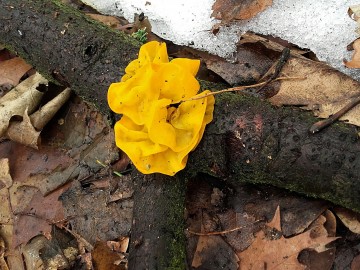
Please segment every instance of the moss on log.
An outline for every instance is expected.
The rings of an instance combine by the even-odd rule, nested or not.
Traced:
[[[316,198],[321,198],[354,210],[360,213],[360,203],[358,199],[360,195],[360,143],[358,133],[360,128],[342,123],[335,124],[316,134],[309,133],[309,128],[316,120],[311,113],[294,108],[277,108],[255,98],[233,94],[224,94],[216,98],[214,121],[206,129],[203,140],[188,161],[187,172],[190,177],[201,172],[226,179],[234,184],[243,183],[258,183],[269,184]]]

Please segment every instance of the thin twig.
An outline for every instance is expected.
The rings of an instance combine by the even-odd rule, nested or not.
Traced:
[[[287,61],[290,57],[290,49],[288,48],[284,48],[279,58],[272,66],[268,71],[260,80],[260,82],[262,81],[266,81],[267,83],[260,87],[256,92],[259,93],[266,85],[272,81],[277,77],[278,77],[283,67],[287,62]],[[268,79],[265,78],[269,77],[268,78]]]
[[[284,80],[303,79],[307,79],[304,77],[278,77],[280,78],[272,79],[272,80],[259,83],[251,85],[244,86],[240,86],[234,87],[212,92],[201,96],[191,98],[183,100],[179,101],[181,102],[175,102],[170,104],[172,105],[179,104],[183,102],[192,101],[202,99],[206,97],[219,94],[228,92],[241,91],[249,88],[253,88],[262,86],[271,82],[277,81],[280,80]]]
[[[200,236],[218,235],[220,235],[230,233],[241,229],[244,227],[237,227],[232,229],[217,232],[213,232],[201,233],[192,231],[188,229],[187,230],[189,233]]]
[[[187,229],[188,232],[195,235],[202,236],[219,235],[225,234],[240,230],[241,229],[245,227],[246,227],[246,225],[244,226],[235,227],[235,228],[222,231],[214,232],[208,232],[204,233],[191,231],[192,230]],[[255,223],[251,224],[254,225],[259,222],[265,220],[260,219],[253,222]]]
[[[335,122],[337,120],[354,107],[359,104],[360,104],[360,95],[356,95],[358,96],[352,98],[349,103],[340,110],[328,118],[317,122],[310,127],[309,132],[314,134],[314,133],[318,132],[328,126]]]

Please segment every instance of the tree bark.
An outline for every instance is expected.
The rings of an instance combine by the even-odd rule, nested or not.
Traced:
[[[63,85],[71,87],[80,96],[97,107],[104,113],[109,113],[106,97],[108,87],[113,82],[118,81],[124,73],[124,69],[130,61],[136,58],[140,45],[136,40],[121,32],[113,30],[70,7],[62,4],[59,0],[46,1],[34,0],[0,0],[0,42],[11,50],[16,52],[39,72],[49,80],[58,82]]]
[[[199,173],[204,173],[225,179],[235,186],[241,183],[264,183],[298,192],[306,195],[324,199],[360,212],[360,146],[357,127],[343,124],[336,124],[317,134],[309,134],[308,129],[317,120],[309,113],[294,109],[276,108],[255,98],[233,94],[216,95],[214,120],[207,128],[203,139],[195,151],[191,153],[186,170],[173,178],[156,174],[144,176],[137,173],[133,177],[136,184],[134,222],[132,230],[130,265],[130,269],[181,269],[185,259],[183,234],[183,212],[185,181]],[[102,112],[108,113],[106,98],[107,89],[111,82],[118,81],[129,61],[135,58],[139,47],[137,42],[124,34],[114,31],[88,18],[77,11],[63,5],[57,1],[27,0],[0,1],[0,41],[24,58],[46,77],[71,87],[80,96],[99,107]]]

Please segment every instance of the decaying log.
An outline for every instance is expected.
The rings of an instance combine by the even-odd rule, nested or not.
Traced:
[[[265,102],[260,101],[252,97],[242,96],[231,94],[225,94],[216,98],[214,121],[208,127],[201,143],[191,156],[188,163],[187,171],[190,176],[201,172],[225,179],[234,184],[242,182],[270,184],[281,188],[285,188],[305,195],[324,199],[360,212],[360,203],[358,199],[360,195],[360,141],[358,136],[359,128],[341,123],[335,124],[318,133],[313,134],[309,132],[309,127],[316,121],[310,112],[305,112],[295,108],[276,108]]]
[[[268,104],[251,97],[234,94],[224,94],[216,97],[214,121],[207,127],[203,140],[189,158],[187,169],[174,178],[155,174],[146,176],[135,174],[134,179],[136,185],[134,222],[132,231],[130,265],[132,269],[160,269],[168,267],[180,268],[184,261],[184,240],[181,235],[183,228],[182,218],[185,187],[185,178],[189,179],[200,172],[223,178],[234,185],[245,182],[269,184],[333,202],[360,212],[360,145],[357,128],[343,124],[336,124],[317,134],[309,134],[308,129],[317,120],[308,113],[295,109],[275,108]],[[18,53],[46,77],[57,81],[70,87],[86,100],[97,105],[103,112],[107,113],[106,92],[110,83],[119,79],[129,61],[135,58],[139,47],[138,43],[125,35],[115,32],[54,0],[50,1],[34,0],[0,1],[0,42]],[[142,259],[146,260],[141,267],[137,267]],[[173,210],[169,215],[169,209]]]
[[[45,1],[35,0],[13,0],[11,1],[0,1],[0,43],[16,52],[46,78],[51,81],[56,81],[66,86],[70,86],[80,96],[97,107],[104,113],[108,114],[109,110],[106,99],[107,89],[112,82],[118,81],[124,73],[124,69],[130,61],[136,58],[140,45],[136,40],[121,32],[113,30],[72,8],[62,4],[60,0]]]

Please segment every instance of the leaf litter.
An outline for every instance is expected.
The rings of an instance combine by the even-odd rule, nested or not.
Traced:
[[[132,214],[132,189],[128,181],[129,177],[124,177],[121,183],[126,184],[127,190],[117,183],[119,178],[115,179],[109,167],[105,169],[96,162],[101,159],[102,164],[111,164],[119,160],[118,170],[126,169],[129,162],[127,158],[119,159],[119,152],[114,143],[113,132],[105,118],[96,110],[76,97],[72,96],[69,88],[63,90],[49,83],[39,74],[35,74],[24,80],[13,89],[0,98],[0,125],[2,133],[0,148],[0,201],[2,206],[0,210],[0,235],[4,241],[5,251],[1,255],[7,266],[12,269],[37,269],[41,265],[47,267],[52,265],[58,269],[68,268],[80,259],[74,252],[74,258],[70,260],[65,254],[70,252],[60,248],[56,242],[52,242],[54,227],[58,226],[67,232],[71,232],[70,236],[79,243],[86,239],[75,233],[85,228],[89,228],[85,234],[94,244],[96,240],[112,240],[120,236],[128,236]],[[102,202],[111,206],[113,212],[104,211],[104,204],[97,204],[97,209],[92,208],[92,202],[98,200],[93,196],[76,199],[80,206],[86,208],[89,220],[83,218],[84,212],[71,208],[71,215],[59,198],[67,190],[71,190],[77,187],[76,183],[85,177],[92,179],[95,183],[102,179],[108,178],[101,187],[90,182],[79,188],[87,190],[84,194],[89,193],[88,186],[97,194],[106,194]],[[99,212],[110,218],[99,218],[102,222],[95,235],[91,227]],[[116,219],[113,211],[124,214],[117,220],[126,227],[115,226]],[[52,258],[53,254],[45,254],[48,249],[61,255],[58,259]],[[84,252],[81,258],[91,263],[86,257],[88,253]],[[80,247],[74,244],[71,248],[80,251]],[[82,218],[81,228],[75,223]],[[38,254],[37,260],[30,254]],[[71,230],[63,226],[71,225]],[[121,212],[124,207],[129,210]],[[75,201],[71,196],[67,197]],[[119,234],[119,229],[123,228]]]

